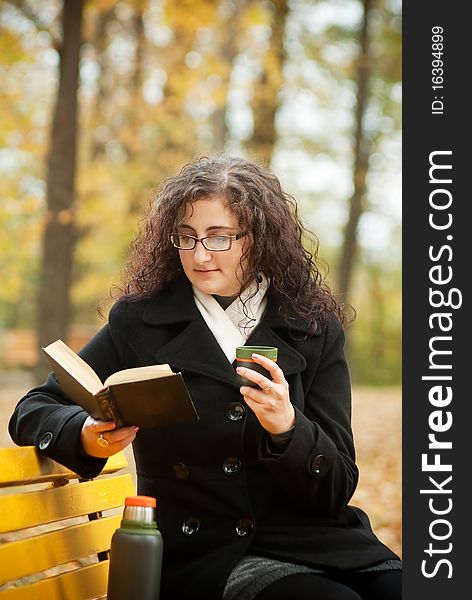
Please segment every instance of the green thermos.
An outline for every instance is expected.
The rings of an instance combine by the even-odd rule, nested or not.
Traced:
[[[160,590],[163,546],[163,541],[155,519],[156,499],[148,496],[134,496],[125,498],[125,506],[120,526],[112,536],[108,579],[107,600],[129,600],[136,597],[142,600],[159,600]]]

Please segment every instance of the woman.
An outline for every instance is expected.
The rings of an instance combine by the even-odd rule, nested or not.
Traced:
[[[399,599],[401,563],[396,555],[375,538],[365,513],[348,505],[358,480],[350,419],[351,409],[349,374],[343,351],[345,314],[321,280],[314,256],[302,247],[302,237],[307,235],[298,218],[295,201],[283,191],[277,177],[255,163],[241,158],[205,158],[185,166],[178,175],[165,181],[158,190],[128,260],[121,295],[110,311],[109,321],[79,353],[103,379],[120,369],[164,362],[181,372],[200,417],[198,422],[139,431],[133,427],[116,428],[114,423],[95,421],[66,397],[52,374],[44,385],[30,391],[17,405],[10,423],[10,433],[17,444],[35,444],[40,451],[85,477],[98,476],[107,458],[133,442],[139,493],[157,497],[159,526],[165,541],[161,598],[254,599]],[[256,387],[240,386],[234,367],[235,347],[245,344],[278,346],[278,363],[254,354],[254,359],[269,370],[271,379],[244,368],[238,372],[255,383]]]

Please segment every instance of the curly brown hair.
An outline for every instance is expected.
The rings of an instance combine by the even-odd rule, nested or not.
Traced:
[[[122,273],[123,283],[117,288],[122,299],[137,300],[153,296],[182,272],[178,251],[171,243],[169,237],[183,218],[188,204],[204,198],[222,198],[237,217],[241,230],[251,232],[252,242],[241,261],[247,256],[250,268],[246,269],[241,286],[242,291],[262,272],[270,281],[270,290],[277,292],[287,305],[309,324],[309,330],[313,332],[333,314],[345,325],[348,319],[346,307],[337,301],[324,281],[318,257],[318,240],[313,233],[304,228],[298,216],[296,200],[282,189],[279,179],[265,167],[251,160],[239,157],[218,156],[201,158],[184,166],[176,176],[165,179],[158,188],[141,223],[140,230],[131,247],[130,255]]]

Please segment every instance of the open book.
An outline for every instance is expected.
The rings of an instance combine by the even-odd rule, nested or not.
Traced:
[[[181,374],[173,372],[167,364],[156,365],[127,369],[113,373],[103,383],[91,367],[60,339],[43,348],[52,369],[64,392],[77,404],[83,408],[96,419],[105,420],[114,420],[118,427],[126,425],[136,425],[142,428],[162,426],[189,420],[198,420],[197,414]]]

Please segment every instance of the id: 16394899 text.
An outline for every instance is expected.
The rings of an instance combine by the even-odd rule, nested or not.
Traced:
[[[431,45],[432,51],[432,84],[433,98],[431,108],[432,115],[440,115],[444,114],[444,97],[443,93],[444,85],[444,63],[443,59],[444,49],[444,31],[442,26],[432,26],[432,41]]]

